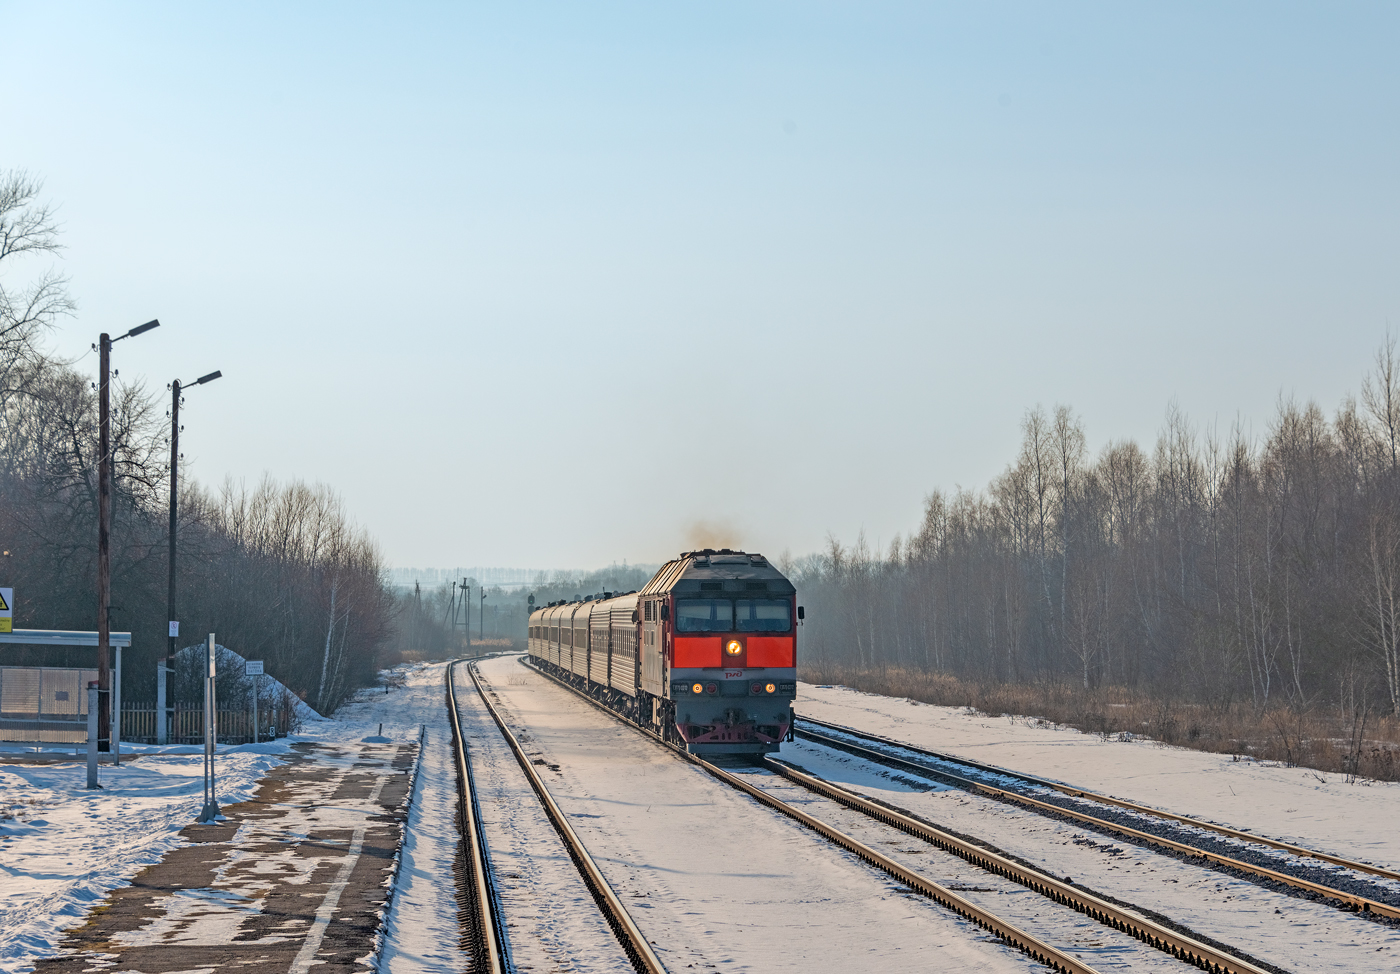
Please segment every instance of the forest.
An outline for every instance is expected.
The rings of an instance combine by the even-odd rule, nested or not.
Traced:
[[[358,687],[372,683],[387,657],[398,602],[383,580],[383,559],[374,541],[353,523],[336,493],[326,486],[264,481],[253,487],[228,481],[215,491],[200,486],[180,473],[177,608],[183,645],[199,643],[208,632],[243,657],[264,660],[268,671],[318,710],[328,713]],[[98,404],[92,376],[48,352],[48,338],[77,312],[65,276],[34,264],[61,251],[55,211],[40,199],[41,184],[23,172],[0,172],[0,553],[0,583],[15,590],[14,628],[96,630],[96,585]],[[132,647],[123,656],[123,698],[130,703],[154,699],[156,663],[168,653],[167,604],[170,443],[169,394],[117,378],[112,392],[112,629],[132,632]],[[7,664],[95,665],[92,650],[36,650],[12,645],[5,654]],[[22,267],[23,284],[10,283]]]
[[[1358,398],[1346,398],[1329,418],[1316,403],[1282,399],[1262,436],[1196,427],[1173,405],[1151,450],[1121,439],[1090,455],[1082,423],[1068,406],[1030,410],[1022,421],[1020,450],[1002,474],[981,490],[935,491],[926,498],[922,524],[881,551],[831,538],[826,550],[790,566],[809,612],[802,654],[812,675],[894,693],[917,685],[931,701],[1041,714],[1107,732],[1147,731],[1167,739],[1203,737],[1220,750],[1268,750],[1290,760],[1306,759],[1305,750],[1332,749],[1353,772],[1369,761],[1392,775],[1395,749],[1377,745],[1377,736],[1394,744],[1400,704],[1400,363],[1393,338],[1380,348]]]

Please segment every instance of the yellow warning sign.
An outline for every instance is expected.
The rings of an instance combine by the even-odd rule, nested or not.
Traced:
[[[14,599],[12,588],[0,588],[0,633],[12,633],[13,605]]]
[[[10,607],[7,599],[5,598],[6,590],[0,588],[0,611],[10,611]]]
[[[12,633],[12,619],[7,617],[3,618],[0,618],[0,633]]]

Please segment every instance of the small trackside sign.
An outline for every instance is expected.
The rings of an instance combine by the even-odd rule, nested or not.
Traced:
[[[264,661],[260,660],[245,660],[245,675],[251,676],[264,674]]]
[[[0,633],[12,633],[14,597],[12,588],[0,588]]]

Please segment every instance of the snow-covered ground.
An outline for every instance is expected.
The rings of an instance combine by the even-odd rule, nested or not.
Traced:
[[[100,791],[86,791],[86,764],[78,761],[43,765],[0,763],[0,972],[7,974],[29,970],[37,958],[53,954],[60,931],[79,923],[109,890],[126,885],[137,872],[183,842],[177,832],[195,820],[203,804],[201,753],[196,747],[144,748],[123,746],[142,754],[117,768],[102,766],[99,770]],[[217,796],[222,805],[252,798],[258,779],[286,753],[291,740],[221,749],[216,760]]]
[[[801,683],[796,708],[799,713],[904,742],[1067,783],[1176,813],[1195,817],[1392,869],[1400,866],[1400,783],[1347,783],[1344,776],[1168,746],[1145,740],[1119,741],[1022,718],[995,718],[961,708],[939,707],[837,687],[822,687]]]
[[[455,815],[457,796],[451,733],[446,708],[445,664],[425,664],[400,668],[404,684],[387,693],[367,692],[335,714],[336,720],[358,728],[350,737],[374,735],[383,720],[383,735],[397,741],[416,736],[422,726],[422,743],[398,872],[379,953],[379,969],[397,974],[452,974],[466,970],[466,959],[458,947],[460,929],[453,872],[458,836]]]
[[[51,764],[0,763],[0,974],[18,974],[31,969],[36,959],[54,954],[62,931],[81,922],[110,890],[124,886],[141,870],[184,842],[178,832],[195,819],[202,806],[202,749],[196,746],[124,746],[124,764],[99,768],[100,791],[86,791],[86,764],[78,760]],[[424,808],[410,811],[410,831],[416,816],[430,816],[408,845],[391,911],[399,936],[382,952],[393,971],[451,971],[450,960],[456,957],[456,904],[450,878],[454,851],[451,802],[455,800],[455,778],[443,784],[440,762],[435,758],[415,785],[415,801],[422,798]],[[260,778],[299,742],[358,741],[380,731],[393,742],[416,740],[424,724],[430,753],[438,754],[445,731],[443,665],[404,667],[406,685],[387,694],[370,692],[329,720],[311,716],[299,736],[257,745],[220,746],[216,760],[218,800],[225,806],[252,798]],[[33,746],[10,746],[9,754],[43,756]],[[448,793],[445,830],[438,792]]]
[[[799,825],[725,785],[512,659],[495,659],[480,665],[535,763],[544,770],[546,782],[606,876],[669,970],[703,969],[814,974],[829,971],[1031,971],[1043,968],[927,899],[920,897]]]
[[[1096,893],[1164,915],[1195,933],[1285,970],[1331,971],[1340,974],[1357,971],[1400,972],[1400,929],[1321,903],[1299,898],[1168,855],[1121,842],[1075,825],[959,790],[928,785],[840,751],[801,741],[783,746],[783,759],[823,778],[912,813],[955,833],[974,836],[1002,851]],[[968,896],[1015,922],[1015,901],[996,893],[988,898]],[[1088,953],[1083,959],[1102,971],[1113,970],[1119,957],[1100,958]],[[981,871],[965,866],[967,881],[977,886],[996,887]],[[858,814],[837,809],[827,820],[860,824]],[[933,858],[926,848],[923,856],[909,864],[918,870]],[[1137,968],[1141,961],[1128,956],[1129,967]],[[1100,939],[1108,946],[1108,931]]]
[[[464,667],[457,668],[458,699],[486,840],[487,852],[493,867],[499,904],[507,925],[506,940],[515,971],[617,972],[630,970],[630,963],[596,905],[564,843],[552,825],[514,755],[484,706]],[[505,678],[509,685],[539,678],[518,668]],[[522,741],[530,754],[531,743]]]
[[[482,665],[565,809],[637,919],[676,969],[713,965],[738,970],[926,969],[938,965],[989,971],[1025,971],[1034,965],[843,853],[680,761],[508,658]],[[800,686],[799,713],[1379,864],[1400,865],[1400,785],[1348,785],[1342,777],[1140,742],[1119,742],[1068,730],[828,687]],[[202,800],[198,747],[137,748],[137,760],[101,769],[102,791],[86,792],[84,763],[0,764],[0,974],[20,974],[55,949],[60,933],[181,840],[177,832],[195,818]],[[1117,853],[1101,837],[957,792],[913,789],[882,770],[798,743],[783,748],[788,758],[966,832],[981,834],[1012,852],[1116,896],[1162,910],[1289,969],[1397,970],[1400,941],[1382,926],[1177,863],[1158,863],[1138,849]],[[380,954],[380,968],[399,974],[463,970],[454,885],[456,788],[444,700],[444,666],[403,667],[404,686],[362,696],[331,719],[311,721],[300,738],[219,750],[219,800],[226,805],[252,797],[259,778],[298,741],[356,741],[379,733],[394,741],[423,739],[406,840]],[[615,954],[537,805],[480,709],[468,708],[483,808],[521,969],[608,969]]]

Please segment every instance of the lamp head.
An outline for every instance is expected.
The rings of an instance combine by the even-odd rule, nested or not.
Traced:
[[[123,337],[134,337],[160,326],[160,322],[157,318],[129,330]]]

